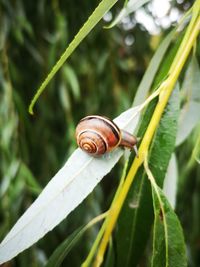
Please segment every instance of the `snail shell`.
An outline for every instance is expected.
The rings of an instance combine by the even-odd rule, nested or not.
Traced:
[[[76,131],[76,139],[78,144],[81,149],[90,154],[97,155],[101,155],[114,149],[119,146],[127,147],[131,149],[135,148],[137,142],[137,138],[127,132],[119,129],[117,125],[113,121],[108,118],[101,116],[96,115],[92,115],[86,117],[81,120],[77,126]]]

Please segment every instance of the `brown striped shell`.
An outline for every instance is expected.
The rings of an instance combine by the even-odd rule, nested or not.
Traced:
[[[130,149],[136,149],[136,145],[137,141],[136,137],[125,131],[119,129],[117,125],[112,121],[106,117],[96,115],[92,115],[86,117],[81,120],[77,126],[76,131],[76,139],[78,144],[81,149],[90,154],[95,155],[101,155],[114,149],[119,146],[126,147]]]
[[[76,131],[76,136],[77,142],[80,148],[89,154],[100,155],[113,150],[114,148],[118,146],[121,141],[121,132],[120,130],[114,122],[109,119],[108,118],[96,115],[91,115],[93,116],[88,116],[82,119],[77,126]]]

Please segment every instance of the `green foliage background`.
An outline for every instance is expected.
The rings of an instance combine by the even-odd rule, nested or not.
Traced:
[[[2,239],[19,217],[34,200],[48,181],[62,165],[76,147],[74,136],[75,127],[80,118],[88,114],[102,114],[112,118],[131,106],[138,85],[158,44],[170,29],[165,30],[161,28],[161,33],[156,37],[151,35],[143,26],[136,22],[134,14],[129,16],[136,23],[133,28],[126,29],[126,22],[109,30],[102,29],[106,22],[101,21],[78,48],[49,84],[48,88],[37,103],[34,117],[28,114],[28,106],[35,92],[45,77],[79,29],[100,1],[59,1],[55,0],[49,1],[40,0],[32,1],[18,0],[14,1],[0,0],[0,139],[0,200],[0,238]],[[53,231],[32,247],[15,258],[11,266],[42,266],[61,242],[77,228],[108,208],[116,188],[123,164],[118,164],[118,167],[113,170],[84,202],[62,223]],[[199,131],[194,131],[189,139],[177,149],[178,161],[180,168],[180,176],[177,209],[184,231],[188,253],[189,266],[196,267],[200,265],[200,167],[196,164],[187,165]],[[87,254],[99,229],[96,225],[86,233],[79,243],[66,259],[63,266],[79,266]],[[191,6],[192,1],[175,1],[171,4],[183,12]],[[119,2],[111,11],[114,15],[123,7],[123,2]],[[148,259],[149,247],[143,254],[140,267]],[[130,47],[125,43],[127,36],[134,37],[134,42]],[[197,60],[200,60],[200,49],[197,45]],[[144,8],[152,15],[146,7]]]

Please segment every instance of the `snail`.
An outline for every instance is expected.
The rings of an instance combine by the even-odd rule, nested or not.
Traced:
[[[95,115],[91,115],[81,119],[76,128],[76,137],[77,143],[80,148],[86,152],[95,156],[99,156],[105,154],[103,153],[109,152],[120,146],[135,150],[137,156],[137,148],[136,146],[137,142],[137,138],[126,131],[120,129],[113,121],[106,117]]]

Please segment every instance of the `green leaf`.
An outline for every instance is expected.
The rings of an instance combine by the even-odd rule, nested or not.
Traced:
[[[24,162],[21,162],[20,166],[19,175],[19,176],[25,180],[27,185],[29,186],[29,190],[36,194],[37,195],[39,195],[41,193],[42,189],[36,178],[34,176],[28,167]]]
[[[70,99],[69,92],[68,88],[67,88],[65,83],[63,82],[62,81],[59,87],[59,95],[61,103],[61,104],[66,111],[70,111],[71,109],[71,103]]]
[[[116,235],[117,264],[114,266],[130,266],[132,267],[137,266],[140,259],[143,253],[151,231],[151,226],[153,222],[153,213],[151,189],[145,172],[143,167],[141,167],[137,174],[134,182],[126,200],[119,219]],[[178,86],[173,93],[163,115],[156,133],[154,137],[149,156],[150,163],[150,167],[157,180],[156,182],[162,187],[170,158],[174,148],[177,129],[177,123],[179,111],[179,101]],[[139,136],[145,130],[154,108],[155,103],[150,105],[143,117],[141,126],[139,132]]]
[[[181,144],[185,141],[192,131],[200,121],[199,112],[200,114],[200,96],[199,92],[200,76],[200,71],[198,63],[195,57],[193,57],[189,65],[185,75],[183,83],[181,92],[182,96],[182,100],[184,103],[182,107],[179,119],[179,123],[177,136],[176,143],[177,146]]]
[[[163,187],[163,191],[165,194],[169,202],[173,209],[175,209],[176,203],[177,186],[178,180],[178,170],[177,161],[175,153],[173,153],[170,160],[165,178]]]
[[[128,2],[126,1],[128,3],[125,3],[124,7],[117,16],[111,24],[103,28],[109,29],[113,27],[121,21],[122,21],[123,18],[128,16],[130,14],[134,12],[138,9],[145,4],[151,0],[129,0]]]
[[[12,181],[16,176],[17,173],[19,169],[20,161],[16,159],[12,160],[14,161],[11,161],[9,166],[5,173],[4,178],[3,176],[1,180],[0,193],[0,197],[3,197],[5,193],[6,193],[10,186]]]
[[[74,98],[77,100],[80,98],[80,89],[77,77],[74,70],[73,69],[73,68],[68,65],[65,65],[63,68],[63,75],[65,79],[66,82],[68,82],[71,88]]]
[[[197,125],[200,121],[200,115],[199,117],[200,111],[200,101],[199,103],[195,101],[191,101],[186,104],[183,107],[180,114],[179,121],[178,133],[177,134],[176,146],[178,146],[184,142],[188,137],[192,131]]]
[[[49,260],[45,266],[48,267],[56,267],[60,266],[64,259],[69,253],[71,250],[76,244],[87,230],[103,219],[104,219],[107,213],[104,213],[92,219],[89,223],[84,226],[81,227],[76,230],[64,241],[61,244],[54,252],[49,259]]]
[[[200,70],[198,62],[196,57],[194,55],[191,59],[191,60],[186,71],[182,87],[181,89],[181,93],[186,100],[188,99],[193,101],[200,102],[199,86],[200,82]]]
[[[33,108],[35,104],[35,103],[48,84],[57,72],[62,66],[67,59],[73,52],[81,42],[89,33],[101,19],[107,11],[111,9],[112,7],[118,0],[102,0],[100,3],[91,15],[86,22],[79,31],[60,58],[54,66],[44,81],[41,85],[33,98],[29,107],[29,110],[30,114],[33,114]]]
[[[76,230],[61,243],[56,249],[50,257],[45,267],[56,267],[61,266],[62,263],[65,258],[69,253],[71,250],[77,243],[86,231],[88,228],[82,226]]]
[[[152,191],[154,211],[155,216],[154,223],[153,244],[152,267],[183,267],[187,266],[186,253],[183,234],[181,226],[177,216],[170,205],[168,201],[159,187],[158,186],[156,191],[154,187],[152,187]]]
[[[145,100],[149,91],[150,90],[155,76],[158,71],[158,69],[167,50],[174,36],[174,30],[172,30],[165,38],[160,45],[156,51],[150,62],[148,67],[143,77],[137,90],[136,97],[135,95],[133,106],[137,105]]]

